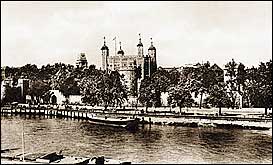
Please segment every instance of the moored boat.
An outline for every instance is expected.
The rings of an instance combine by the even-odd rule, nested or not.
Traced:
[[[58,154],[55,152],[47,154],[42,153],[30,154],[26,154],[24,155],[24,159],[22,159],[22,155],[9,156],[5,155],[5,156],[1,154],[1,165],[2,163],[5,164],[88,164],[90,160],[90,158],[84,157],[66,156],[62,155],[63,154]]]
[[[88,116],[88,120],[90,123],[102,125],[117,127],[120,127],[125,128],[129,130],[134,130],[138,129],[139,119],[137,118],[133,119],[123,118],[110,118],[106,116],[104,117],[90,116],[92,117]]]

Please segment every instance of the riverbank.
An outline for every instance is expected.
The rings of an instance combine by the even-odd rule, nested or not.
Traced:
[[[230,109],[228,112],[226,110],[220,115],[217,113],[212,113],[216,109],[211,109],[209,114],[207,110],[200,110],[196,112],[196,109],[188,109],[187,111],[183,111],[183,113],[178,113],[174,111],[158,110],[151,110],[145,113],[141,107],[137,110],[133,109],[110,109],[106,111],[104,109],[96,107],[97,108],[92,107],[92,109],[87,109],[87,107],[71,107],[73,106],[63,107],[45,106],[41,106],[33,106],[29,107],[25,106],[7,107],[1,107],[1,114],[11,114],[40,115],[69,118],[88,120],[94,116],[108,117],[117,118],[137,118],[141,119],[141,124],[150,124],[174,126],[197,127],[206,127],[229,128],[247,129],[262,130],[267,130],[272,129],[272,116],[266,116],[261,113],[255,113],[247,111],[242,111],[238,113],[239,109],[232,113]]]

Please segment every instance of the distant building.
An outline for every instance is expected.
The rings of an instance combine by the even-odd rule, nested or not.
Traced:
[[[65,103],[67,99],[66,98],[59,90],[50,90],[50,91],[52,94],[50,98],[50,103],[53,104],[61,104]]]
[[[22,98],[21,99],[22,103],[26,103],[26,96],[28,92],[29,88],[29,83],[30,85],[29,79],[18,79],[18,85],[16,86],[20,87],[21,91],[21,96]]]
[[[69,96],[68,100],[70,104],[82,104],[82,96],[80,95],[69,95]]]
[[[7,87],[12,87],[12,88],[14,95],[15,96],[13,96],[15,100],[12,100],[21,103],[26,103],[26,98],[27,92],[29,89],[29,80],[27,79],[22,79],[14,80],[11,78],[3,78],[1,82],[1,100],[3,99],[5,95],[5,91]]]
[[[181,72],[183,68],[184,67],[163,67],[165,68],[161,68],[169,72],[173,70],[176,70]]]
[[[76,62],[76,67],[78,68],[82,68],[83,69],[88,67],[88,64],[87,59],[85,53],[80,53],[80,55]]]
[[[58,104],[60,105],[65,103],[72,104],[82,104],[82,99],[81,101],[82,96],[80,95],[70,95],[67,97],[66,98],[60,90],[50,90],[51,94],[50,101],[51,104]]]
[[[128,87],[129,89],[133,89],[135,84],[139,84],[142,79],[150,77],[157,69],[156,54],[156,49],[153,45],[153,43],[151,40],[151,44],[148,50],[148,54],[144,56],[143,46],[140,35],[139,36],[139,42],[137,45],[137,54],[131,55],[126,55],[120,44],[120,48],[117,53],[117,55],[109,55],[109,49],[106,45],[105,38],[104,36],[104,44],[101,49],[102,53],[102,69],[108,72],[109,71],[117,70],[120,74],[123,74],[125,79],[125,83]],[[136,82],[136,68],[139,68],[137,67],[141,68],[141,79]]]
[[[5,80],[6,79],[5,72],[6,67],[2,67],[1,70],[2,71],[1,74],[1,81]]]
[[[211,66],[211,69],[216,73],[215,77],[216,75],[217,82],[224,82],[224,70],[221,68],[216,64],[215,64]]]

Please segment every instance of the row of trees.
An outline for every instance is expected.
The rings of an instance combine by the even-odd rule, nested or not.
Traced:
[[[199,109],[204,105],[209,105],[219,107],[228,107],[235,108],[238,104],[238,94],[243,97],[243,107],[263,107],[267,108],[272,107],[271,101],[272,99],[272,60],[266,63],[262,63],[257,67],[246,68],[242,63],[237,64],[233,59],[225,65],[225,76],[228,80],[224,81],[224,71],[216,65],[212,65],[208,62],[190,67],[185,67],[181,70],[175,69],[168,71],[160,67],[157,70],[151,77],[142,79],[138,93],[136,92],[137,86],[133,86],[133,90],[126,87],[122,81],[124,81],[123,75],[116,71],[108,73],[104,71],[96,69],[94,65],[90,65],[87,69],[76,68],[72,65],[68,65],[61,63],[57,63],[53,65],[47,65],[37,69],[37,66],[28,64],[22,67],[16,68],[5,67],[6,77],[10,77],[17,79],[22,77],[30,80],[30,86],[27,93],[33,98],[33,100],[35,96],[38,103],[42,99],[44,103],[48,103],[51,96],[50,89],[58,89],[67,97],[72,94],[81,94],[83,102],[92,105],[104,105],[105,109],[109,106],[121,106],[127,99],[129,95],[136,95],[139,102],[143,104],[147,110],[149,106],[161,107],[161,93],[168,93],[168,104],[171,106],[190,107],[195,103],[193,97],[200,96]],[[135,68],[135,73],[136,77],[135,84],[141,77],[141,68]],[[7,102],[13,100],[7,96],[12,94],[10,88],[6,88],[6,94]],[[207,98],[203,99],[204,95]]]
[[[116,71],[114,71],[107,73],[104,71],[96,69],[94,65],[90,65],[89,68],[74,68],[74,66],[61,63],[57,63],[53,65],[42,66],[39,70],[36,65],[32,65],[28,64],[19,68],[15,68],[5,67],[6,77],[12,77],[14,81],[13,82],[17,81],[20,78],[25,78],[30,80],[30,85],[27,94],[30,95],[34,103],[40,103],[41,99],[45,103],[49,103],[50,98],[52,94],[48,91],[51,89],[60,90],[66,98],[70,95],[82,95],[82,101],[91,105],[103,105],[106,109],[108,105],[115,106],[121,106],[127,98],[128,90],[122,82],[123,77]],[[7,102],[20,101],[17,96],[20,95],[20,92],[14,93],[14,89],[18,89],[17,84],[15,84],[10,87],[6,87],[5,94],[3,102]]]
[[[236,63],[233,59],[225,65],[225,72],[216,65],[211,66],[209,62],[190,67],[186,67],[181,71],[174,69],[169,72],[161,68],[160,68],[149,78],[142,81],[141,83],[139,101],[145,105],[146,109],[150,106],[160,106],[160,97],[163,92],[168,92],[168,104],[172,106],[187,107],[191,107],[194,103],[193,97],[200,96],[199,109],[203,105],[207,105],[209,104],[214,107],[223,107],[234,108],[239,106],[240,103],[244,107],[263,107],[267,109],[272,107],[272,60],[265,63],[261,63],[256,69],[255,67],[247,68],[241,63]],[[202,104],[203,95],[207,96]],[[241,103],[239,102],[241,96]]]

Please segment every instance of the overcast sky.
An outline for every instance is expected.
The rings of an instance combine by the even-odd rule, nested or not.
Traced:
[[[114,41],[112,40],[116,35],[118,43],[121,40],[123,49],[127,55],[132,55],[137,53],[138,34],[141,33],[142,39],[144,46],[144,53],[147,54],[147,50],[150,45],[150,38],[153,38],[154,45],[157,49],[157,61],[159,66],[167,67],[182,66],[186,64],[209,61],[212,63],[217,63],[221,67],[233,58],[238,62],[241,62],[247,66],[257,66],[261,61],[266,62],[272,59],[272,2],[176,2],[82,2],[1,2],[1,66],[22,66],[29,63],[38,65],[38,66],[60,62],[75,64],[77,58],[81,52],[86,52],[88,64],[95,64],[98,69],[101,65],[101,53],[100,49],[103,44],[103,38],[105,35],[107,44],[110,49],[110,54],[114,54]]]

